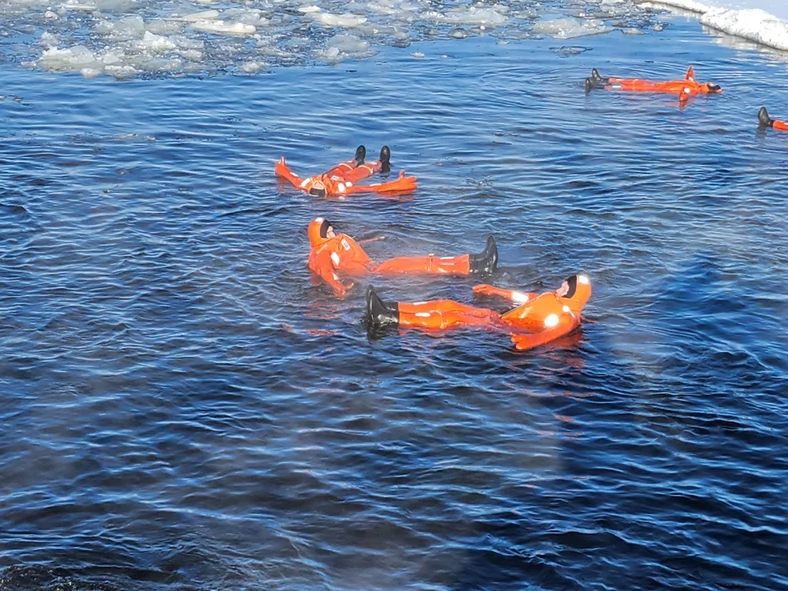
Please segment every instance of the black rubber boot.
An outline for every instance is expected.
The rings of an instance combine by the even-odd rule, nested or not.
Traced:
[[[602,78],[596,68],[592,68],[591,80],[594,82],[603,84],[607,82],[607,78]]]
[[[379,159],[381,163],[381,173],[388,173],[390,170],[390,151],[389,147],[384,145],[380,151],[380,157]]]
[[[354,167],[360,166],[364,164],[366,155],[366,149],[364,145],[359,145],[355,151],[354,162]]]
[[[596,88],[603,88],[608,82],[608,78],[601,77],[597,69],[593,67],[591,77],[585,79],[585,89],[587,93]]]
[[[373,285],[368,285],[366,292],[366,320],[370,329],[382,328],[388,326],[395,326],[399,324],[399,311],[396,303],[386,303],[381,300],[375,291]]]
[[[475,274],[489,274],[495,271],[497,267],[498,257],[498,252],[496,243],[492,235],[487,238],[486,247],[482,253],[475,255],[470,255],[470,273]]]
[[[760,127],[772,127],[773,121],[769,116],[767,111],[765,107],[761,107],[758,112],[758,119]]]

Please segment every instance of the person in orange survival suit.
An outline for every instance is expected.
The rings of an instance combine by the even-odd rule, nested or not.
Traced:
[[[415,177],[406,177],[404,171],[400,171],[400,176],[394,181],[364,185],[357,185],[356,183],[377,173],[384,174],[390,172],[390,150],[388,146],[381,147],[379,160],[372,163],[365,163],[366,148],[361,144],[356,150],[353,160],[343,162],[320,175],[304,178],[297,175],[286,165],[284,156],[275,165],[275,174],[287,180],[296,187],[316,197],[336,197],[361,192],[369,192],[386,193],[414,191],[417,187]]]
[[[770,127],[779,130],[788,131],[788,123],[783,121],[770,118],[767,111],[765,107],[761,107],[759,110],[758,115],[759,126],[763,128]]]
[[[417,257],[398,257],[375,263],[356,241],[346,234],[336,234],[330,222],[323,218],[315,218],[308,227],[308,234],[312,248],[308,261],[309,269],[330,285],[337,296],[344,296],[354,283],[344,284],[341,275],[359,276],[371,273],[384,274],[440,274],[463,275],[482,273],[489,274],[497,268],[498,255],[497,246],[493,237],[489,235],[484,251],[480,254],[466,254],[450,257],[439,257],[432,255]]]
[[[587,93],[596,88],[608,90],[616,90],[642,92],[661,92],[679,95],[680,102],[684,102],[691,96],[702,94],[714,94],[722,92],[720,86],[709,83],[699,83],[695,81],[693,67],[689,66],[684,80],[679,80],[660,82],[638,79],[626,79],[610,77],[601,77],[596,69],[592,69],[591,77],[585,79],[585,88]]]
[[[492,326],[510,332],[515,348],[519,350],[529,349],[552,341],[572,332],[580,325],[582,309],[591,295],[591,285],[587,275],[577,274],[566,279],[558,289],[540,295],[499,288],[485,284],[474,286],[474,293],[504,297],[519,305],[505,313],[501,314],[491,309],[465,305],[452,300],[441,300],[413,303],[396,302],[388,303],[381,300],[372,286],[367,287],[365,319],[369,328],[373,330],[389,326],[412,327],[439,330],[468,326]]]

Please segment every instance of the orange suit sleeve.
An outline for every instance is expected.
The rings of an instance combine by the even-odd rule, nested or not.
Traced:
[[[520,305],[527,303],[537,295],[534,293],[522,292],[514,290],[505,289],[486,284],[473,285],[473,290],[475,294],[481,294],[502,297]]]
[[[297,175],[293,173],[285,163],[285,158],[281,157],[279,161],[277,161],[275,168],[275,174],[286,179],[297,188],[301,188],[301,186],[303,179]]]
[[[325,249],[310,259],[309,267],[314,272],[333,289],[337,296],[342,297],[355,285],[352,281],[349,285],[345,285],[337,274],[331,256],[331,250]]]

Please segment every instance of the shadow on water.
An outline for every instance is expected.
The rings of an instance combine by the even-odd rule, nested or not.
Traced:
[[[619,356],[620,371],[599,382],[592,379],[593,366],[571,381],[590,382],[593,394],[566,411],[569,419],[556,424],[563,426],[561,475],[518,488],[505,497],[508,510],[479,515],[457,533],[467,551],[461,557],[438,557],[428,572],[440,572],[440,565],[461,564],[461,568],[435,583],[454,589],[520,588],[525,580],[535,589],[586,589],[589,573],[604,565],[606,583],[613,588],[631,588],[632,571],[637,570],[637,589],[684,589],[689,581],[698,589],[771,589],[786,577],[780,565],[785,532],[781,477],[788,465],[784,457],[762,452],[783,447],[788,442],[783,430],[764,427],[786,422],[780,415],[785,386],[785,360],[779,353],[786,303],[780,292],[781,277],[741,276],[735,262],[710,253],[699,253],[684,263],[686,268],[663,281],[642,286],[652,304],[642,306],[638,317],[647,338],[634,340],[628,354],[639,359],[634,363]],[[742,282],[755,281],[766,302],[777,307],[757,312],[739,296]],[[591,352],[615,357],[607,330],[596,324]],[[626,371],[624,362],[638,371]]]

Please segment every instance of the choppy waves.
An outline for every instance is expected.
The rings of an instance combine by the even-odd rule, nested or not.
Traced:
[[[788,235],[785,189],[788,135],[757,128],[757,107],[782,105],[788,74],[758,53],[711,44],[696,22],[676,18],[666,29],[669,45],[651,36],[590,36],[565,42],[548,38],[503,44],[487,37],[415,44],[421,60],[390,47],[350,68],[282,68],[261,76],[137,80],[126,84],[8,69],[0,115],[5,135],[0,147],[0,387],[0,590],[102,590],[485,589],[770,590],[785,587],[787,423],[785,408]],[[570,339],[526,353],[513,352],[507,336],[486,331],[394,332],[372,340],[362,327],[362,290],[341,301],[312,281],[306,267],[306,224],[320,214],[355,237],[384,235],[367,249],[375,258],[427,252],[476,252],[490,232],[498,238],[501,265],[489,282],[512,288],[549,289],[576,270],[588,273],[595,287],[580,331]],[[421,187],[407,198],[322,201],[280,185],[273,176],[274,161],[284,154],[296,171],[319,171],[351,156],[357,144],[391,145],[393,167],[418,175]],[[722,84],[724,93],[680,103],[671,96],[585,93],[581,83],[590,70],[655,77],[684,72],[691,58],[698,78]],[[471,279],[375,278],[386,299],[453,298],[472,303]]]

